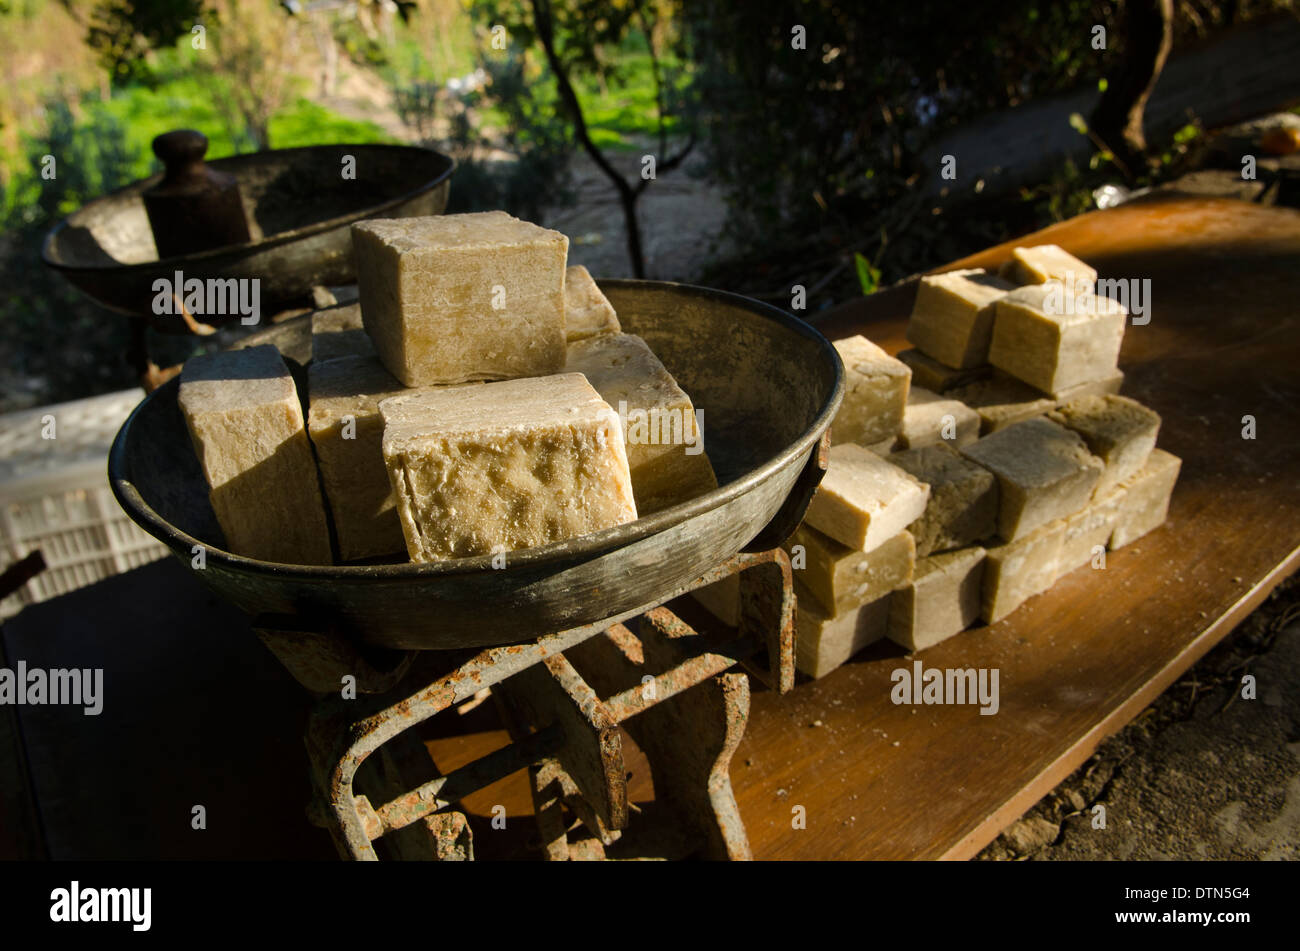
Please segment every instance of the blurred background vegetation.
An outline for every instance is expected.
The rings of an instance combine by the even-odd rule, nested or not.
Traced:
[[[927,150],[943,134],[980,116],[1073,90],[1100,90],[1126,55],[1126,17],[1140,0],[913,1],[885,6],[817,0],[796,4],[759,0],[285,0],[0,0],[0,360],[5,408],[82,396],[135,382],[125,362],[126,320],[96,308],[38,262],[41,239],[53,224],[91,198],[157,171],[148,143],[161,131],[189,126],[207,134],[212,158],[253,150],[348,142],[420,142],[456,156],[450,211],[500,208],[542,222],[587,199],[598,184],[617,195],[608,212],[627,234],[626,274],[644,268],[644,231],[698,244],[693,272],[654,275],[699,281],[778,300],[800,281],[825,302],[861,293],[1091,207],[1098,184],[1150,185],[1176,174],[1203,131],[1193,117],[1172,139],[1149,143],[1137,162],[1116,163],[1117,141],[1102,141],[1081,117],[1078,133],[1095,139],[1089,163],[1061,157],[1051,174],[1010,194],[935,194],[922,186]],[[690,220],[642,222],[640,198],[652,181],[637,173],[644,154],[655,155],[660,175],[680,166],[699,190],[725,202],[725,221],[712,234],[694,233]],[[1162,0],[1170,11],[1173,51],[1260,18],[1296,15],[1293,0]],[[1104,57],[1087,42],[1094,24],[1111,25]],[[45,155],[57,156],[57,177],[40,176]]]

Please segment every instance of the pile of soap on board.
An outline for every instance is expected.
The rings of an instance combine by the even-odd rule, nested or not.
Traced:
[[[1123,377],[1116,364],[1127,315],[1118,303],[1095,294],[1096,271],[1056,246],[1017,248],[999,275],[968,269],[922,278],[906,335],[913,348],[894,358],[860,335],[836,342],[847,373],[845,399],[834,421],[829,468],[801,526],[784,547],[791,556],[798,599],[796,661],[800,671],[822,677],[871,642],[886,637],[911,651],[921,651],[982,621],[993,624],[1073,570],[1103,562],[1105,549],[1118,549],[1164,523],[1180,460],[1155,446],[1160,420],[1155,412],[1118,393]],[[740,585],[730,579],[694,593],[698,600],[727,623],[737,623]]]
[[[230,552],[287,564],[332,564],[331,521],[341,562],[405,554],[420,563],[528,549],[615,526],[717,488],[692,402],[640,337],[622,332],[616,313],[584,267],[567,267],[567,237],[499,212],[369,221],[352,226],[360,303],[313,314],[312,359],[307,372],[306,417],[293,377],[277,349],[264,345],[192,358],[182,370],[179,401]],[[671,433],[681,441],[628,439],[623,420]]]

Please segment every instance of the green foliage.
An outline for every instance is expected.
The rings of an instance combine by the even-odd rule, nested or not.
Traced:
[[[864,296],[875,293],[879,289],[881,273],[879,269],[873,266],[865,256],[858,252],[854,252],[855,270]]]
[[[115,82],[149,79],[149,69],[146,54],[153,50],[172,46],[196,24],[204,20],[204,0],[98,0],[91,11],[86,41]],[[209,21],[213,18],[208,10]]]

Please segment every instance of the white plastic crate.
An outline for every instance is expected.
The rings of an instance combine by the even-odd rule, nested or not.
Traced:
[[[17,592],[0,603],[0,618],[11,616],[27,604],[42,601],[163,557],[168,549],[131,522],[112,495],[107,479],[107,456],[114,436],[143,394],[135,389],[0,416],[0,570],[39,548],[48,567]],[[52,418],[54,438],[46,438]]]

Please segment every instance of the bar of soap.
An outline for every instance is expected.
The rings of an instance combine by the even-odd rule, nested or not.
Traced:
[[[1121,548],[1159,526],[1165,521],[1172,492],[1181,468],[1181,459],[1157,447],[1153,450],[1142,469],[1123,483],[1124,496],[1120,503],[1110,544],[1111,549]]]
[[[867,552],[850,548],[806,525],[801,525],[784,546],[791,559],[796,576],[828,613],[841,614],[867,602],[873,601],[911,582],[916,552],[913,536],[904,531]]]
[[[999,485],[998,533],[1005,541],[1013,541],[1052,521],[1064,518],[1080,510],[1088,503],[1103,472],[1103,463],[1090,453],[1083,441],[1077,434],[1049,420],[1040,418],[1020,422],[984,437],[961,450],[966,457],[990,470],[997,477]]]
[[[992,331],[995,302],[1017,286],[982,269],[966,269],[924,276],[919,281],[916,297],[906,332],[907,339],[923,352],[943,364],[958,369],[971,368],[986,364]]]
[[[820,678],[840,666],[865,647],[885,637],[888,629],[889,605],[892,596],[888,595],[839,615],[828,614],[796,579],[795,586],[797,601],[796,620],[795,663],[798,670],[813,678]]]
[[[1055,280],[1063,282],[1077,292],[1091,291],[1094,287],[1098,276],[1096,270],[1056,245],[1043,245],[1026,248],[1020,247],[1013,249],[1012,258],[1001,267],[1000,275],[1020,285],[1033,285]]]
[[[985,556],[985,548],[971,547],[935,555],[918,560],[912,582],[891,595],[888,638],[911,651],[923,650],[957,634],[974,624],[979,617]]]
[[[373,344],[363,327],[360,305],[354,303],[312,313],[311,319],[312,345],[312,363],[321,363],[329,360],[355,356],[373,356],[375,352]]]
[[[565,273],[565,307],[566,335],[568,343],[600,334],[622,332],[614,309],[584,266],[575,265],[568,267]]]
[[[859,335],[833,342],[845,366],[845,393],[839,410],[832,424],[832,440],[838,443],[855,443],[865,446],[896,437],[901,424],[911,380],[911,371],[906,364],[890,356],[874,343]]]
[[[1081,436],[1091,452],[1103,461],[1105,468],[1094,494],[1100,498],[1137,473],[1145,464],[1155,445],[1161,420],[1158,414],[1134,400],[1117,395],[1088,396],[1068,403],[1049,414],[1049,418],[1067,427]]]
[[[1065,530],[1060,561],[1060,574],[1065,574],[1093,561],[1098,547],[1103,551],[1107,548],[1119,518],[1120,510],[1127,491],[1122,487],[1116,487],[1109,494],[1095,498],[1087,507],[1065,519]]]
[[[1051,393],[1052,397],[1059,405],[1088,396],[1096,396],[1120,393],[1125,375],[1117,369],[1112,374]]]
[[[929,487],[887,460],[860,445],[848,444],[831,445],[828,468],[809,505],[804,518],[807,524],[852,549],[870,551],[902,532],[923,514],[930,494]]]
[[[1031,597],[1049,589],[1061,574],[1060,561],[1065,533],[1065,520],[1058,519],[1017,540],[987,549],[982,585],[981,615],[987,623],[993,623],[1009,614]]]
[[[385,368],[407,386],[510,379],[561,372],[565,359],[565,274],[568,240],[564,235],[497,211],[471,214],[361,221],[351,226],[364,325]]]
[[[964,457],[945,444],[900,452],[890,457],[890,461],[930,487],[929,501],[922,515],[907,528],[915,540],[918,557],[926,557],[933,553],[970,546],[995,534],[997,527],[999,493],[997,479],[990,471]]]
[[[384,422],[382,451],[394,492],[408,552],[414,562],[436,561],[532,548],[636,520],[637,515],[619,419],[581,374],[569,373],[482,385],[439,388],[389,398],[379,403]]]
[[[403,535],[382,453],[383,421],[379,411],[379,401],[403,392],[405,388],[387,372],[376,357],[353,356],[312,363],[308,369],[309,412],[307,430],[315,447],[325,491],[333,518],[340,558],[346,561],[406,551]]]
[[[1122,306],[1108,297],[1091,294],[1084,296],[1070,295],[1059,281],[1019,288],[997,300],[989,363],[1046,393],[1053,393],[1115,374],[1127,314]]]
[[[896,357],[912,370],[912,384],[942,394],[954,388],[988,378],[992,370],[990,365],[985,364],[965,369],[957,369],[947,366],[928,356],[917,348],[909,348],[899,352]]]
[[[981,419],[978,413],[958,400],[943,397],[925,388],[914,386],[910,390],[898,440],[899,446],[905,449],[916,448],[944,443],[956,447],[967,445],[980,437]]]
[[[616,411],[623,426],[625,445],[639,515],[643,516],[703,494],[717,487],[717,480],[704,449],[703,412],[695,410],[689,398],[640,336],[629,334],[600,334],[569,345],[566,372],[581,372],[600,395]]]
[[[974,409],[981,418],[981,430],[985,435],[1021,421],[1043,415],[1055,408],[1057,402],[1032,387],[1014,378],[996,376],[990,379],[955,388],[945,394],[950,398],[957,399]]]
[[[284,564],[331,564],[333,560],[326,517],[316,469],[294,381],[279,351],[269,344],[193,357],[185,363],[180,379],[178,401],[208,485],[212,506],[231,553]]]

